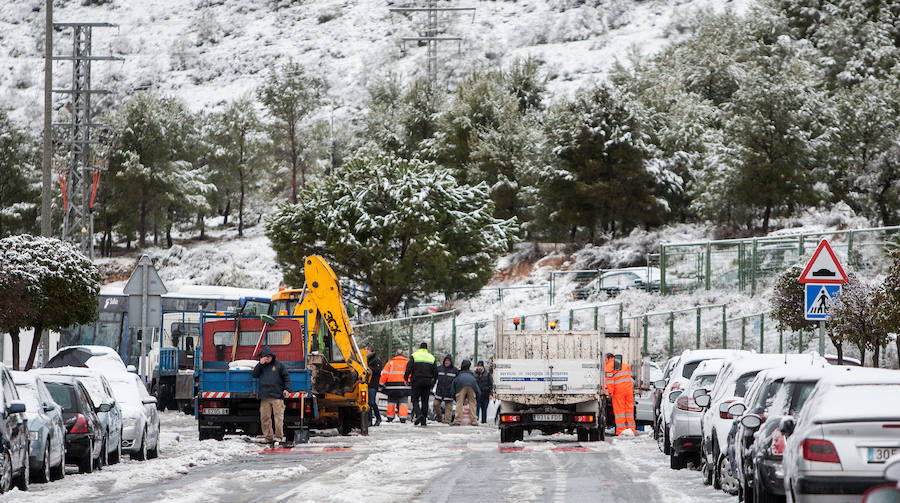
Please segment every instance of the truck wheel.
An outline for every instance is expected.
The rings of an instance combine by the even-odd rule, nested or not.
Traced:
[[[578,429],[577,432],[577,438],[579,442],[588,442],[589,440],[589,434],[588,430],[584,429]]]
[[[523,441],[524,439],[524,428],[522,427],[518,427],[513,429],[514,433],[515,441]]]
[[[503,443],[507,443],[511,442],[510,437],[510,429],[508,428],[501,428],[500,431],[500,442]]]
[[[349,435],[353,427],[353,423],[355,422],[354,414],[352,414],[350,408],[342,408],[339,410],[338,431],[340,435],[345,436]]]
[[[588,441],[591,442],[596,442],[600,440],[601,433],[600,433],[602,430],[598,428],[594,428],[590,430],[589,431],[589,437]]]
[[[360,412],[360,434],[363,436],[368,436],[369,420],[367,412],[363,411],[364,412]]]

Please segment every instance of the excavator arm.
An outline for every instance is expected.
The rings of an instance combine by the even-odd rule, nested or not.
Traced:
[[[307,339],[311,347],[319,347],[318,340],[314,342],[324,325],[341,354],[347,366],[345,369],[335,368],[320,355],[311,355],[309,363],[313,373],[313,379],[320,392],[337,393],[345,393],[359,384],[367,385],[370,374],[365,357],[360,350],[353,335],[353,331],[342,297],[342,288],[334,271],[321,256],[313,255],[306,258],[304,265],[306,292],[297,308],[299,314],[305,312],[310,323]]]

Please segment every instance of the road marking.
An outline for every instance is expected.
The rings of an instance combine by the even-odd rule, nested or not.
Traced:
[[[566,489],[567,483],[566,472],[563,465],[556,454],[551,451],[550,454],[550,458],[555,467],[555,487],[553,501],[555,503],[566,503]]]

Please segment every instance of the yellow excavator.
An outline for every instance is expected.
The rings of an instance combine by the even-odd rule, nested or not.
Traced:
[[[368,435],[368,381],[371,373],[367,365],[367,354],[360,350],[355,340],[347,311],[343,302],[342,288],[335,272],[321,256],[313,255],[306,258],[304,264],[305,285],[303,289],[281,289],[271,298],[275,315],[308,316],[307,340],[308,355],[307,366],[311,372],[312,393],[317,396],[318,418],[310,424],[313,429],[336,428],[343,435],[349,434],[352,429],[359,429],[362,435]]]

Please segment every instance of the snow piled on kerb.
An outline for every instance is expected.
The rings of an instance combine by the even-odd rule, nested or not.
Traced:
[[[48,484],[31,484],[29,492],[22,492],[16,489],[0,497],[0,502],[13,502],[17,503],[83,501],[110,493],[116,493],[161,481],[179,478],[195,468],[218,463],[240,456],[254,455],[245,442],[234,440],[219,442],[214,440],[198,441],[196,422],[193,417],[177,412],[164,412],[161,422],[160,458],[141,462],[131,460],[124,453],[120,464],[108,466],[91,474],[68,473],[65,479]]]

